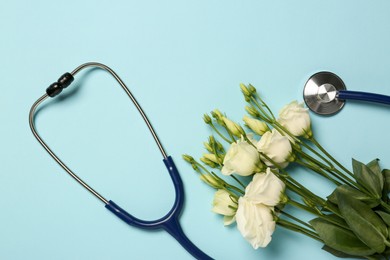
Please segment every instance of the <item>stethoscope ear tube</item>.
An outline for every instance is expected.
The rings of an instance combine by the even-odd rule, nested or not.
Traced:
[[[198,259],[212,259],[197,247],[187,238],[182,229],[178,220],[181,213],[184,201],[184,191],[183,184],[178,171],[171,157],[167,155],[152,126],[146,115],[137,101],[125,84],[113,70],[107,66],[100,63],[93,62],[83,64],[76,68],[73,72],[64,74],[55,82],[50,85],[46,90],[46,94],[39,98],[31,107],[29,115],[29,122],[31,130],[38,141],[50,155],[65,171],[81,185],[105,204],[105,207],[129,225],[145,229],[163,229],[173,236],[191,255]],[[81,179],[69,168],[60,159],[49,147],[40,136],[36,130],[34,119],[35,113],[37,108],[43,101],[49,97],[54,97],[61,93],[63,89],[69,86],[74,80],[73,76],[83,69],[90,67],[97,67],[107,71],[113,76],[134,104],[144,120],[152,135],[164,159],[163,160],[172,180],[175,190],[176,195],[174,204],[171,210],[163,217],[154,221],[148,221],[139,219],[131,215],[112,201],[106,199]]]

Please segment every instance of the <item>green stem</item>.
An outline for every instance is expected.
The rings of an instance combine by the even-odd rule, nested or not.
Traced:
[[[252,97],[251,98],[253,103],[260,111],[263,116],[262,117],[263,120],[267,122],[271,122],[275,120],[271,118],[264,109],[257,101],[256,98]]]
[[[333,176],[346,184],[352,187],[356,188],[357,184],[356,182],[338,170],[333,167],[330,167],[317,160],[317,159],[311,156],[303,151],[299,149],[293,149],[298,153],[305,159],[317,165],[322,168],[323,168]]]
[[[308,168],[322,176],[326,178],[332,182],[337,186],[339,186],[343,184],[339,182],[338,181],[331,177],[325,172],[320,168],[310,164],[306,163],[301,160],[298,159],[294,161],[296,162],[296,163],[304,167]]]
[[[288,213],[284,211],[280,211],[282,214],[295,221],[309,228],[314,230],[314,228],[309,224],[299,219]]]
[[[349,175],[353,177],[354,177],[354,174],[347,169],[333,157],[318,143],[314,137],[311,137],[309,140],[313,142],[317,147],[323,153],[331,160],[340,168]],[[344,179],[349,181],[349,182],[354,185],[352,187],[356,188],[370,195],[369,191],[363,186],[358,183],[355,182],[335,167],[333,167],[329,169],[329,171],[333,171],[343,177]]]
[[[243,195],[246,193],[242,190],[233,185],[231,185],[225,182],[225,187],[229,188]]]
[[[210,123],[210,125],[215,132],[225,141],[230,144],[231,144],[231,141],[224,136],[214,125],[215,124]]]
[[[266,102],[263,101],[260,96],[256,93],[255,96],[255,98],[258,98],[262,104],[268,111],[272,118],[273,119],[275,120],[276,119],[272,111],[268,106],[266,103]]]
[[[333,164],[328,160],[321,154],[310,146],[304,142],[303,142],[295,136],[278,122],[274,120],[273,124],[276,129],[283,134],[284,133],[289,135],[291,139],[295,141],[297,143],[303,146],[318,157],[319,158],[329,165],[329,167],[330,167],[334,168]]]
[[[225,187],[223,189],[231,195],[229,196],[232,196],[237,202],[239,198],[237,195],[237,194],[234,193],[230,190]]]
[[[278,177],[283,179],[286,181],[286,185],[292,190],[296,193],[305,198],[311,201],[315,200],[315,204],[318,204],[322,206],[326,204],[324,199],[316,195],[289,175],[288,173],[269,157],[265,154],[260,152],[261,156],[262,155],[269,161],[279,169],[282,174],[278,173],[276,173]]]
[[[322,243],[324,243],[323,242],[316,233],[301,226],[295,224],[283,219],[279,219],[277,222],[279,225],[290,230],[303,234],[316,240]]]
[[[260,99],[262,103],[266,108],[269,112],[274,120],[276,119],[272,111],[264,101],[257,95],[259,99]]]
[[[234,175],[230,175],[239,185],[245,189],[246,188],[244,184],[236,177]]]
[[[309,140],[325,155],[339,167],[348,174],[353,177],[354,175],[353,173],[346,168],[340,163],[324,149],[314,137],[313,135]]]
[[[317,211],[312,208],[300,203],[290,199],[287,203],[297,208],[304,210],[317,216],[321,216],[318,211]]]
[[[225,187],[233,190],[241,194],[245,194],[245,192],[244,191],[240,189],[235,186],[228,183],[215,174],[211,172],[201,164],[199,162],[195,161],[193,162],[198,166],[204,171],[208,174],[212,175],[216,178],[217,178],[220,183]],[[201,172],[198,173],[202,174]]]
[[[211,174],[209,170],[206,168],[200,163],[195,160],[194,163],[198,166],[204,171],[209,174]],[[200,173],[202,174],[203,173],[199,172]]]
[[[236,142],[236,140],[232,134],[227,128],[226,126],[225,128],[230,137],[232,141],[231,143],[234,142]]]

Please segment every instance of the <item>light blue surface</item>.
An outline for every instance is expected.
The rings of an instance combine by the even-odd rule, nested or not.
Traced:
[[[129,86],[149,116],[168,153],[173,156],[184,180],[186,192],[186,205],[181,221],[187,235],[202,249],[216,259],[334,259],[321,249],[320,243],[278,228],[268,249],[254,251],[241,237],[235,227],[225,228],[220,217],[210,211],[213,191],[201,183],[192,169],[181,160],[181,154],[188,153],[198,157],[203,154],[202,143],[210,133],[201,118],[203,113],[218,107],[238,121],[244,113],[244,102],[238,87],[240,82],[254,84],[272,108],[277,110],[293,99],[301,100],[302,88],[309,75],[321,70],[330,70],[342,77],[349,89],[390,94],[390,18],[388,1],[195,1],[3,1],[0,5],[0,89],[1,154],[0,169],[0,259],[192,259],[170,236],[163,232],[146,232],[127,226],[105,209],[103,205],[74,182],[46,153],[31,134],[27,118],[31,104],[44,93],[45,88],[62,74],[87,61],[99,61],[113,67]],[[67,90],[71,97],[52,102],[39,112],[36,122],[41,135],[71,168],[103,195],[139,217],[153,219],[165,213],[173,202],[173,189],[157,149],[138,114],[114,81],[102,71],[96,70],[76,79],[76,85]],[[349,102],[339,115],[329,118],[313,116],[315,134],[322,143],[345,164],[349,164],[351,156],[366,162],[377,157],[382,158],[382,166],[390,168],[389,144],[389,107]],[[317,177],[301,176],[312,187],[325,195],[329,191]]]

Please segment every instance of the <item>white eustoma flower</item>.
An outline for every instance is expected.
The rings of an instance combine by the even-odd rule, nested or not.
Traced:
[[[250,144],[242,138],[236,142],[232,143],[227,153],[224,158],[223,165],[221,170],[222,174],[227,175],[231,175],[232,173],[236,173],[242,176],[248,176],[254,173],[254,172],[258,172],[261,167],[261,163],[258,151]]]
[[[259,203],[255,203],[251,201],[245,197],[240,197],[238,203],[238,208],[236,213],[236,217],[237,227],[240,232],[245,239],[251,244],[254,249],[261,247],[266,247],[269,243],[271,241],[271,237],[275,229],[276,224],[274,220],[273,213],[273,208],[264,205]]]
[[[252,118],[245,116],[244,115],[243,120],[248,127],[257,134],[259,135],[263,135],[266,132],[270,130],[266,123],[262,121]]]
[[[218,214],[220,214],[224,216],[224,225],[229,225],[235,221],[235,217],[237,208],[237,203],[226,190],[220,189],[218,189],[214,196],[213,205],[212,211]]]
[[[256,145],[259,152],[263,153],[267,156],[278,165],[283,168],[287,167],[288,163],[293,159],[292,148],[289,139],[285,136],[281,135],[276,129],[271,130],[273,131],[269,131],[264,134]],[[273,166],[272,162],[264,158],[264,162],[269,166]]]
[[[277,177],[271,170],[272,169],[268,168],[265,173],[256,173],[253,177],[252,181],[248,185],[245,190],[245,197],[249,200],[254,203],[260,203],[272,207],[277,205],[283,200],[284,194],[285,186],[284,182]]]
[[[311,128],[311,122],[309,114],[308,109],[304,107],[303,103],[299,103],[296,101],[294,101],[289,104],[283,107],[279,114],[279,117],[277,121],[291,133],[295,136],[303,136],[307,138],[311,137],[312,133]]]

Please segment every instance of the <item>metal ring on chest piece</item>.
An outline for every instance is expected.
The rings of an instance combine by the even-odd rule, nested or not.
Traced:
[[[334,73],[323,71],[324,72],[319,72],[311,76],[305,85],[303,95],[304,100],[308,108],[315,113],[322,115],[331,115],[339,112],[343,107],[346,101],[337,99],[338,91],[347,89],[343,81],[336,75]]]

